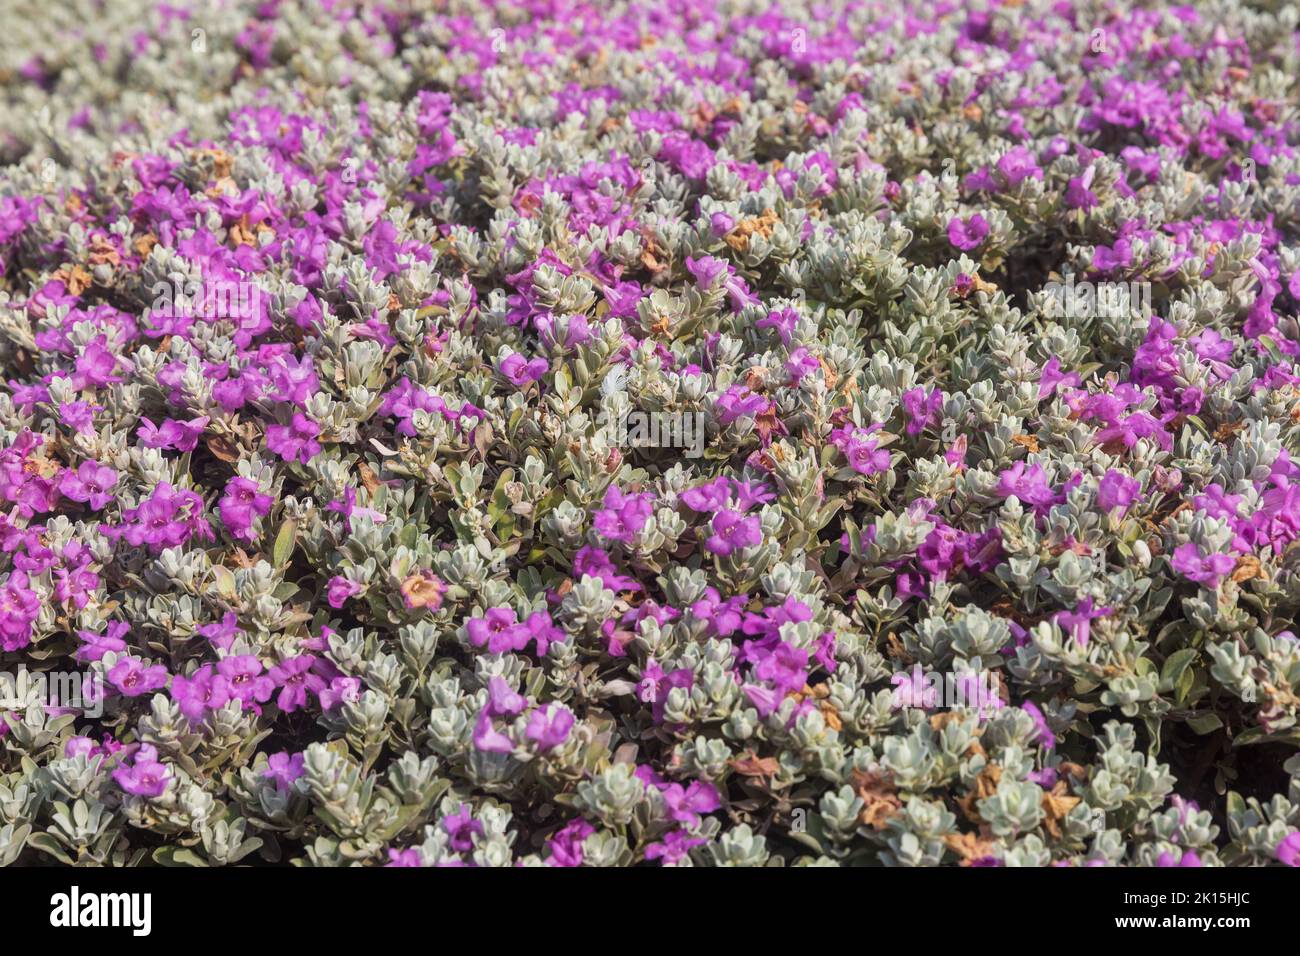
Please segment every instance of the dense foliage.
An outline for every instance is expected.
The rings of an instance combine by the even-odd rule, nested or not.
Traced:
[[[1292,624],[1300,598],[1300,10],[1294,3],[980,2],[467,2],[14,0],[0,42],[0,591],[0,864],[617,865],[1252,865],[1300,862],[1300,648]]]

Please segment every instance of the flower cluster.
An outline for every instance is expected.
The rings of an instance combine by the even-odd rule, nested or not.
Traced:
[[[0,667],[98,674],[94,700],[0,702],[0,862],[445,866],[804,865],[1300,865],[1300,233],[1300,13],[1290,4],[869,3],[864,0],[695,2],[236,0],[14,2],[0,71]],[[619,442],[629,412],[702,422],[702,452]],[[1056,294],[1076,281],[1141,289],[1100,311]]]

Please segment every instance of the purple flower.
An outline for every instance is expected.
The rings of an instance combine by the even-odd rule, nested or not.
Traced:
[[[279,793],[287,793],[295,782],[303,775],[304,761],[304,754],[300,752],[291,754],[285,750],[268,756],[268,768],[262,774],[263,778],[273,781]]]
[[[786,371],[793,383],[797,384],[806,376],[821,369],[821,361],[806,348],[802,346],[791,352],[785,366]]]
[[[988,222],[981,214],[977,213],[965,220],[955,217],[950,220],[947,227],[947,234],[951,244],[962,251],[970,251],[980,246],[988,236],[990,229]]]
[[[1015,497],[1023,503],[1031,505],[1036,509],[1044,509],[1057,502],[1057,496],[1052,490],[1040,465],[1035,464],[1027,468],[1023,462],[1016,462],[1012,467],[1000,473],[997,493],[1006,498]]]
[[[495,676],[490,679],[488,687],[488,700],[486,711],[490,717],[510,717],[522,712],[527,705],[527,700],[511,688],[503,678]]]
[[[1139,481],[1111,468],[1099,483],[1096,499],[1098,507],[1103,511],[1108,512],[1116,508],[1126,508],[1138,498],[1141,485]]]
[[[117,662],[107,675],[109,681],[123,696],[134,697],[149,693],[167,685],[170,675],[165,666],[161,665],[148,666],[138,658],[126,657]]]
[[[84,662],[100,661],[109,651],[118,654],[126,650],[126,644],[122,637],[129,631],[129,625],[124,622],[108,622],[105,635],[79,629],[77,635],[84,643],[75,653],[75,659]]]
[[[514,743],[509,737],[494,729],[492,717],[486,708],[478,714],[472,737],[472,742],[476,749],[483,752],[510,753],[514,752]]]
[[[918,387],[905,391],[901,397],[901,403],[909,420],[905,432],[911,436],[919,435],[938,416],[943,404],[943,393],[938,389],[932,389],[927,396],[923,388]]]
[[[466,804],[462,804],[457,812],[443,817],[440,824],[450,838],[449,845],[456,852],[463,853],[474,849],[474,836],[484,834],[483,825],[472,817],[471,808]]]
[[[756,417],[770,407],[770,400],[760,394],[753,392],[744,385],[736,384],[728,388],[715,402],[715,410],[720,424],[727,425],[743,417]]]
[[[656,495],[650,492],[625,494],[612,484],[606,491],[603,501],[603,507],[593,515],[593,528],[608,540],[630,544],[635,536],[642,530],[652,514]]]
[[[482,618],[474,618],[466,622],[466,632],[471,645],[481,648],[485,646],[491,654],[504,653],[516,649],[515,644],[518,634],[515,629],[518,622],[516,612],[511,608],[490,608]]]
[[[424,866],[423,858],[418,848],[413,847],[401,850],[391,848],[387,851],[389,860],[384,866],[388,867],[416,868]]]
[[[71,427],[79,434],[88,436],[95,433],[93,418],[95,412],[103,410],[103,406],[95,405],[85,401],[61,402],[59,409],[63,422]]]
[[[1096,194],[1090,188],[1095,176],[1096,166],[1089,166],[1081,176],[1072,177],[1068,183],[1065,195],[1065,203],[1067,208],[1087,211],[1099,205],[1100,201]]]
[[[202,720],[208,711],[221,708],[230,700],[230,689],[226,678],[216,672],[211,664],[200,667],[190,679],[178,674],[173,678],[170,693],[173,699],[186,717],[192,722],[196,723]]]
[[[225,493],[219,503],[219,515],[234,539],[249,541],[255,540],[256,536],[252,528],[255,521],[269,513],[274,500],[271,496],[261,492],[258,483],[249,478],[235,477],[226,484]]]
[[[554,833],[548,842],[550,853],[548,863],[553,866],[562,867],[577,867],[583,864],[583,844],[586,838],[596,832],[592,825],[581,819],[575,819]]]
[[[1008,188],[1013,188],[1028,178],[1042,179],[1043,175],[1042,169],[1038,165],[1034,155],[1026,146],[1016,146],[1001,157],[996,163],[996,167]]]
[[[1275,855],[1280,862],[1289,867],[1300,867],[1300,831],[1294,831],[1279,842],[1275,850]]]
[[[1203,554],[1193,542],[1187,542],[1175,549],[1171,563],[1174,570],[1183,576],[1211,590],[1217,590],[1222,577],[1231,573],[1236,566],[1236,560],[1229,555],[1218,553]]]
[[[318,693],[320,705],[325,712],[332,712],[346,704],[356,702],[361,697],[361,682],[359,678],[344,676],[332,678],[327,687],[323,687]]]
[[[539,752],[545,752],[563,743],[568,739],[575,722],[574,714],[567,708],[558,704],[551,704],[533,710],[529,716],[529,721],[526,731],[527,738],[537,744]]]
[[[645,854],[645,860],[660,859],[664,865],[672,865],[678,863],[687,856],[692,848],[706,843],[706,839],[689,836],[684,830],[674,830],[664,835],[661,842],[653,843],[646,847]]]
[[[260,660],[251,654],[225,657],[217,665],[218,673],[227,680],[231,698],[239,700],[244,710],[250,709],[261,710],[256,706],[269,700],[275,688],[274,681],[268,676],[263,675],[263,666]]]
[[[202,625],[197,628],[197,633],[208,640],[214,647],[223,651],[229,648],[238,632],[237,617],[234,612],[227,612],[223,614],[221,621]]]
[[[1041,400],[1054,393],[1058,387],[1078,387],[1081,382],[1080,376],[1076,372],[1066,373],[1060,372],[1060,365],[1059,358],[1052,356],[1045,365],[1040,378],[1039,393],[1039,399]]]
[[[75,473],[70,470],[65,470],[61,473],[58,488],[63,495],[75,501],[89,504],[92,509],[99,510],[113,500],[112,490],[118,482],[118,473],[112,468],[94,461],[86,460],[79,465]]]
[[[118,360],[116,355],[106,347],[107,337],[99,334],[82,349],[75,363],[75,373],[72,377],[72,385],[75,390],[95,389],[111,383],[122,382],[122,377],[116,374]]]
[[[847,426],[832,431],[828,440],[843,453],[851,468],[860,474],[868,476],[888,471],[890,467],[891,458],[888,450],[878,447],[878,440],[873,433],[880,430],[881,426],[877,424],[866,428]]]
[[[25,571],[13,570],[0,595],[0,650],[15,651],[27,646],[30,642],[33,623],[39,615],[42,603],[34,591],[28,587],[29,580]]]
[[[306,705],[308,691],[317,694],[327,685],[324,678],[310,671],[317,658],[312,655],[300,655],[286,660],[270,669],[269,676],[271,680],[281,690],[276,700],[277,705],[282,712],[289,713],[300,709]]]
[[[141,744],[135,754],[133,762],[129,765],[124,764],[113,771],[114,781],[127,793],[144,797],[157,797],[163,794],[170,778],[170,769],[159,761],[156,749],[150,744]]]
[[[142,418],[137,434],[142,444],[149,448],[160,449],[172,448],[182,452],[193,451],[209,420],[206,416],[191,421],[179,421],[168,418],[159,426],[155,426],[149,418]]]
[[[733,217],[723,212],[716,212],[710,218],[710,229],[712,233],[716,238],[720,238],[731,232],[735,227],[735,221]]]
[[[513,353],[499,363],[498,369],[512,384],[521,388],[541,378],[549,370],[549,364],[545,358],[536,358],[526,362],[522,356],[517,353]]]
[[[685,789],[679,784],[670,784],[661,791],[670,818],[677,822],[698,825],[701,815],[717,811],[721,805],[718,793],[714,786],[708,782],[694,781]]]
[[[1054,622],[1070,633],[1080,647],[1087,646],[1090,638],[1090,624],[1093,619],[1109,616],[1112,612],[1112,608],[1108,607],[1094,609],[1094,603],[1092,597],[1086,597],[1079,604],[1074,612],[1065,611],[1057,612],[1053,617]]]
[[[330,579],[327,592],[327,601],[331,607],[337,609],[342,608],[348,599],[364,590],[364,586],[345,577],[336,575]]]
[[[1030,716],[1037,730],[1037,740],[1045,749],[1050,750],[1055,748],[1057,739],[1041,709],[1034,702],[1026,701],[1021,705],[1021,709]]]
[[[713,517],[711,524],[712,534],[703,542],[706,549],[721,556],[727,556],[738,550],[763,544],[763,536],[758,515],[746,516],[729,509],[725,509]]]
[[[305,464],[321,452],[321,444],[315,440],[320,433],[320,427],[301,413],[295,413],[290,425],[269,425],[266,429],[266,444],[268,449],[290,462],[299,461]]]
[[[155,552],[183,545],[193,536],[209,539],[213,536],[210,524],[202,517],[203,499],[195,492],[188,489],[176,489],[165,481],[156,486],[151,496],[140,503],[138,507],[123,511],[123,518],[127,523],[121,526],[101,526],[101,530],[111,537],[120,536],[135,548],[146,544]]]

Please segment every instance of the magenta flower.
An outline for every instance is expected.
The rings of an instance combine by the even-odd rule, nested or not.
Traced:
[[[316,439],[320,432],[320,427],[301,413],[295,413],[290,425],[269,425],[266,429],[266,442],[267,448],[289,462],[299,461],[305,464],[321,452],[321,445]]]
[[[140,658],[126,657],[117,662],[107,675],[109,681],[124,697],[134,697],[153,692],[167,685],[170,675],[166,667],[160,664],[148,666]]]
[[[462,804],[456,813],[444,816],[440,823],[441,827],[450,836],[449,845],[456,852],[463,853],[474,849],[474,836],[480,836],[484,833],[483,824],[473,818],[471,808],[466,804]]]
[[[681,784],[672,783],[661,791],[670,818],[677,822],[698,825],[701,815],[710,813],[719,809],[721,805],[717,790],[711,783],[700,781],[693,781],[684,789]]]
[[[103,410],[103,406],[95,405],[85,401],[60,403],[59,409],[63,422],[74,429],[79,434],[88,436],[95,433],[94,422],[94,413]]]
[[[768,649],[768,639],[763,641],[751,641],[745,643],[745,657],[756,662],[753,671],[754,678],[774,686],[781,695],[800,690],[808,682],[808,651],[782,641]]]
[[[183,452],[193,451],[209,420],[206,416],[190,421],[180,421],[167,418],[157,427],[149,418],[142,418],[137,434],[142,444],[149,448],[162,449],[170,448]]]
[[[256,706],[269,700],[275,688],[275,682],[268,676],[263,675],[263,666],[260,660],[252,655],[240,655],[223,658],[217,665],[218,672],[228,683],[231,698],[239,700],[244,710],[250,709],[261,710]]]
[[[347,600],[364,590],[364,586],[345,577],[336,575],[330,579],[327,592],[327,602],[333,608],[338,609],[343,607]]]
[[[1099,483],[1096,500],[1099,509],[1108,512],[1116,508],[1127,509],[1139,496],[1141,484],[1137,479],[1132,478],[1116,470],[1110,469]]]
[[[715,410],[720,424],[727,425],[743,417],[756,417],[767,409],[771,403],[769,399],[752,391],[743,385],[736,384],[729,387],[715,402]]]
[[[540,752],[545,752],[564,743],[569,737],[575,722],[574,714],[567,708],[558,704],[552,704],[532,710],[526,732],[527,738],[536,743]]]
[[[1081,379],[1077,372],[1061,373],[1059,358],[1052,356],[1044,366],[1040,379],[1039,390],[1039,399],[1041,400],[1052,394],[1060,387],[1078,387],[1081,383]]]
[[[490,679],[488,687],[488,702],[485,709],[489,716],[494,717],[502,716],[511,717],[522,712],[527,705],[527,700],[511,688],[503,678],[495,676]]]
[[[79,465],[76,471],[65,470],[61,473],[58,488],[63,495],[75,501],[89,504],[92,509],[99,510],[113,500],[111,492],[118,480],[118,473],[112,468],[87,459]]]
[[[515,629],[518,622],[516,612],[511,608],[490,608],[482,618],[474,618],[466,622],[466,632],[471,645],[481,648],[486,646],[490,653],[504,653],[515,649],[518,633]]]
[[[927,395],[924,388],[918,387],[905,391],[901,397],[901,402],[908,419],[906,433],[911,436],[919,435],[936,419],[943,405],[943,393],[938,389],[932,389]]]
[[[645,851],[645,860],[659,859],[665,865],[672,865],[678,863],[688,855],[690,850],[707,842],[704,838],[689,836],[684,830],[674,830],[664,835],[660,842],[650,844]]]
[[[303,776],[304,760],[304,754],[300,752],[294,753],[283,751],[268,756],[268,767],[262,774],[263,778],[273,781],[279,793],[288,793],[294,783]]]
[[[208,640],[216,648],[223,651],[229,648],[238,632],[237,617],[233,612],[224,612],[221,621],[202,625],[197,628],[197,633]]]
[[[792,351],[785,365],[785,369],[792,382],[797,384],[805,377],[820,370],[821,366],[820,360],[806,348],[802,346]]]
[[[188,489],[175,489],[166,481],[156,486],[151,496],[135,508],[123,511],[123,519],[128,523],[121,526],[100,526],[108,536],[120,536],[135,548],[146,545],[156,552],[183,545],[194,535],[208,540],[213,537],[212,528],[202,516],[203,500],[197,493]]]
[[[713,517],[710,527],[713,532],[704,540],[704,547],[713,553],[722,556],[728,556],[738,550],[763,544],[763,536],[758,515],[746,516],[729,509],[725,509]]]
[[[846,426],[832,431],[828,440],[842,452],[853,470],[867,476],[889,471],[891,460],[889,451],[878,447],[878,439],[872,434],[883,427],[877,424],[866,428]]]
[[[173,677],[170,692],[171,696],[188,720],[196,723],[202,720],[208,711],[221,708],[231,699],[229,684],[225,677],[216,672],[215,668],[209,664],[199,668],[190,679],[180,675]]]
[[[1108,616],[1113,612],[1111,607],[1095,609],[1092,597],[1085,597],[1074,611],[1060,611],[1053,615],[1053,621],[1069,633],[1081,648],[1088,645],[1090,637],[1090,623],[1095,619]]]
[[[106,347],[107,337],[99,334],[82,349],[75,363],[75,373],[72,377],[72,385],[75,390],[95,389],[111,383],[122,382],[122,377],[116,374],[118,359],[116,355]]]
[[[236,540],[254,541],[256,537],[252,527],[255,521],[269,513],[274,500],[271,496],[261,492],[258,483],[249,478],[235,477],[226,484],[224,496],[220,499],[218,508],[221,520]]]
[[[1012,467],[1000,473],[997,493],[1006,498],[1015,497],[1020,501],[1037,509],[1045,509],[1058,501],[1058,496],[1052,490],[1040,465],[1035,464],[1027,468],[1024,462],[1016,462]]]
[[[608,540],[630,544],[635,536],[642,530],[652,514],[656,495],[650,492],[625,494],[612,484],[606,491],[603,502],[603,507],[593,515],[593,528]]]
[[[401,850],[395,849],[388,849],[388,861],[384,867],[416,868],[424,866],[423,858],[418,848],[413,847]]]
[[[1021,709],[1030,716],[1037,730],[1037,740],[1045,749],[1050,750],[1055,748],[1057,739],[1041,709],[1031,701],[1026,701],[1021,705]]]
[[[545,358],[537,358],[527,361],[517,353],[513,353],[499,363],[498,369],[512,384],[521,388],[541,378],[549,370],[549,364]]]
[[[980,246],[989,235],[990,229],[988,222],[981,214],[977,213],[967,219],[953,217],[949,222],[947,228],[947,234],[951,244],[962,251],[970,251]]]
[[[1001,157],[996,164],[996,169],[1001,175],[1007,187],[1013,188],[1028,178],[1043,179],[1043,172],[1036,160],[1033,153],[1025,146],[1016,146]]]
[[[116,783],[127,793],[143,797],[157,797],[163,794],[170,779],[170,769],[159,761],[156,749],[151,744],[141,744],[135,753],[133,761],[130,765],[123,764],[115,769],[112,775]]]
[[[105,635],[79,629],[77,635],[84,643],[74,655],[75,659],[82,662],[91,662],[100,660],[109,652],[120,654],[126,650],[126,644],[122,637],[129,631],[129,625],[124,622],[108,622]]]
[[[41,611],[41,602],[35,592],[28,587],[29,579],[23,570],[13,570],[0,593],[0,650],[15,651],[27,646],[31,639],[32,625]]]
[[[339,676],[330,680],[328,686],[322,688],[318,693],[319,702],[323,710],[331,713],[346,704],[357,702],[361,695],[361,681],[356,677]]]
[[[577,867],[583,864],[583,844],[586,838],[596,832],[595,828],[584,820],[576,818],[554,833],[548,842],[550,853],[547,861],[551,866],[564,867]]]
[[[1222,577],[1231,573],[1236,566],[1236,560],[1229,555],[1218,553],[1203,554],[1193,542],[1187,542],[1175,549],[1171,562],[1172,568],[1181,575],[1211,590],[1217,590]]]
[[[276,700],[277,705],[282,712],[289,713],[300,709],[306,705],[309,691],[314,694],[319,694],[326,685],[325,679],[311,670],[317,659],[314,655],[300,655],[283,661],[270,669],[268,676],[280,690]]]
[[[475,748],[483,752],[506,753],[513,753],[515,746],[511,739],[494,728],[492,717],[486,708],[478,714],[471,740]]]
[[[1276,857],[1280,862],[1289,867],[1300,867],[1300,831],[1293,831],[1278,843],[1275,852]]]

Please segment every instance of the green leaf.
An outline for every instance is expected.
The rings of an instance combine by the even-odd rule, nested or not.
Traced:
[[[1171,654],[1165,661],[1160,673],[1160,691],[1169,691],[1177,687],[1184,672],[1198,656],[1199,650],[1192,648],[1185,648]]]
[[[55,838],[47,832],[31,834],[27,840],[27,845],[44,853],[67,865],[71,865],[75,862],[65,851]]]
[[[272,553],[272,563],[275,568],[282,568],[287,564],[296,544],[298,525],[296,519],[290,519],[282,525],[274,543]]]
[[[1295,747],[1300,747],[1300,728],[1292,728],[1286,731],[1270,734],[1259,728],[1251,728],[1238,735],[1233,741],[1233,747],[1247,746],[1259,744],[1285,744]]]
[[[191,849],[180,847],[160,847],[153,852],[154,861],[165,867],[207,867],[208,863]]]
[[[1194,717],[1187,721],[1188,726],[1199,735],[1206,735],[1218,729],[1223,726],[1223,722],[1217,714],[1207,714]]]

